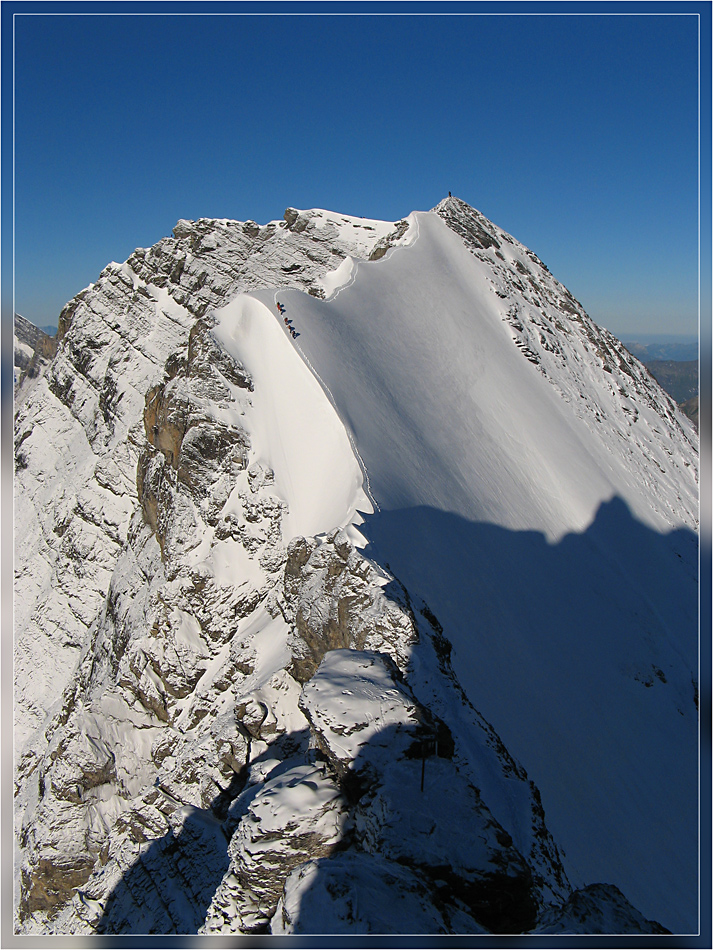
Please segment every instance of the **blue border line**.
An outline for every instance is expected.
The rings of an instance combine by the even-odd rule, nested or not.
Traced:
[[[0,754],[2,781],[2,796],[0,800],[0,822],[2,846],[0,853],[0,901],[4,910],[0,918],[2,925],[2,944],[6,947],[5,936],[12,923],[13,796],[12,791],[13,759],[12,731],[13,713],[13,613],[13,530],[13,305],[14,212],[13,163],[13,23],[10,9],[3,3],[0,8],[0,250],[0,517],[3,530],[0,539],[0,618],[2,633],[0,644],[0,708],[2,719]]]
[[[535,0],[424,0],[281,0],[150,0],[35,0],[2,0],[1,6],[8,14],[41,15],[79,15],[86,16],[107,15],[228,15],[281,16],[290,15],[313,16],[341,15],[424,16],[507,15],[515,16],[532,15],[586,16],[591,15],[625,16],[696,14],[710,18],[711,3],[703,0],[605,0],[550,0],[546,3]]]
[[[4,0],[0,5],[1,148],[0,219],[2,302],[1,376],[2,520],[2,629],[7,634],[7,604],[12,602],[12,534],[6,527],[12,524],[12,418],[13,220],[13,15],[282,15],[316,16],[377,15],[383,16],[546,15],[700,15],[700,289],[701,489],[703,498],[711,499],[711,376],[713,325],[711,256],[712,252],[711,175],[712,171],[711,82],[712,7],[710,2],[658,2],[605,0],[601,2],[506,2],[430,2],[306,0],[302,2],[233,2],[154,0],[146,2],[54,2],[22,0]],[[702,524],[700,567],[701,699],[701,932],[698,937],[606,936],[585,935],[494,937],[333,937],[287,938],[238,936],[222,938],[197,937],[23,938],[12,934],[12,794],[6,794],[12,779],[12,736],[7,734],[12,721],[12,636],[2,636],[2,677],[0,691],[3,718],[2,741],[3,790],[0,820],[4,839],[0,869],[0,899],[2,906],[2,947],[81,946],[110,947],[407,947],[513,947],[710,948],[713,944],[711,897],[712,876],[711,705],[712,556],[710,524]],[[710,518],[710,507],[703,505],[703,516]]]
[[[701,459],[701,528],[699,590],[700,600],[700,630],[701,696],[700,717],[701,727],[700,772],[701,794],[701,865],[700,882],[701,904],[701,946],[710,948],[713,944],[713,911],[711,905],[713,855],[712,851],[713,831],[711,826],[712,802],[712,772],[711,733],[713,684],[711,680],[713,659],[712,645],[713,611],[711,535],[712,465],[711,405],[713,358],[713,286],[712,261],[713,210],[711,188],[711,176],[713,172],[713,104],[711,95],[713,36],[712,4],[706,4],[700,19],[700,148],[699,157],[700,191],[699,195],[700,221],[700,325],[699,424]]]

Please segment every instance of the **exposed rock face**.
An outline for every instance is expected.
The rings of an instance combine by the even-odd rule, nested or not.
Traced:
[[[300,704],[308,719],[320,748],[353,803],[353,847],[413,870],[434,904],[440,896],[447,919],[459,907],[492,932],[518,932],[530,930],[537,918],[537,906],[532,890],[532,875],[524,859],[512,845],[512,839],[493,818],[474,787],[464,780],[453,760],[453,740],[445,723],[437,722],[401,682],[397,669],[377,653],[338,650],[328,653],[314,677],[304,687]]]
[[[380,239],[377,243],[369,256],[369,260],[374,261],[381,259],[391,247],[398,243],[407,231],[409,226],[408,221],[402,220],[396,224],[394,230]]]
[[[57,352],[42,373],[23,375],[16,415],[16,640],[16,725],[17,929],[25,934],[236,933],[446,933],[558,932],[615,925],[625,932],[657,932],[615,889],[603,884],[573,892],[536,786],[464,693],[450,663],[450,643],[431,609],[384,567],[366,558],[339,526],[316,537],[284,537],[286,509],[254,420],[255,383],[249,371],[218,342],[213,313],[240,293],[288,286],[321,298],[330,293],[332,273],[352,257],[376,262],[408,240],[412,221],[378,222],[287,208],[282,222],[178,221],[173,236],[108,268],[60,314]],[[545,375],[549,359],[564,360],[568,330],[554,322],[549,305],[568,311],[618,382],[624,372],[636,396],[670,419],[659,394],[639,393],[637,361],[622,367],[616,342],[601,334],[534,257],[527,285],[496,256],[508,237],[455,198],[436,209],[476,254],[494,255],[494,276],[520,307],[510,326]]]
[[[342,537],[336,534],[319,543],[315,540],[298,539],[289,546],[285,568],[284,592],[287,603],[286,615],[291,622],[292,673],[301,684],[310,679],[328,651],[345,648],[356,650],[370,649],[387,653],[402,670],[406,668],[410,649],[419,639],[413,618],[383,592],[383,586],[389,580],[363,557]],[[400,590],[404,602],[407,595]]]
[[[340,845],[348,820],[348,811],[340,787],[324,763],[312,761],[305,751],[299,760],[272,769],[262,785],[249,788],[231,809],[234,817],[242,816],[229,846],[230,868],[217,889],[202,929],[204,933],[258,933],[267,931],[282,895],[285,879],[289,873],[309,860],[328,856]]]
[[[521,930],[533,927],[541,906],[570,891],[555,847],[529,864],[483,802],[448,725],[415,697],[405,681],[410,665],[403,661],[403,673],[388,654],[350,649],[326,650],[318,669],[304,685],[299,702],[316,753],[303,751],[292,761],[274,767],[266,784],[256,786],[252,768],[248,786],[230,808],[231,819],[239,822],[230,847],[231,867],[216,894],[204,932],[262,931],[272,919],[272,932],[305,932],[316,924],[314,916],[300,916],[303,886],[312,894],[340,873],[344,862],[355,869],[361,856],[366,887],[374,873],[393,888],[392,899],[398,904],[411,890],[426,900],[444,933],[457,924],[467,932]],[[342,537],[292,543],[288,559],[290,584],[295,584],[294,567],[300,551],[311,550],[311,557],[302,564],[313,604],[322,606],[325,617],[338,608],[346,586],[344,578],[338,591],[333,584],[336,564],[363,581],[372,566]],[[415,635],[419,621],[409,608],[381,594],[364,613],[373,617],[384,647],[395,644],[405,627],[423,645],[417,662],[443,696],[449,691],[431,640],[440,636],[425,620],[420,637]],[[530,810],[532,826],[543,839],[550,839],[525,774],[488,744],[497,739],[488,728],[479,730],[482,753],[501,765],[502,777]],[[354,871],[354,886],[362,888],[361,872]],[[421,774],[429,777],[421,791]],[[491,891],[499,895],[494,908]],[[292,647],[301,652],[295,637]]]
[[[54,913],[106,852],[106,834],[143,786],[165,772],[168,793],[187,782],[176,800],[200,808],[218,799],[244,764],[249,742],[234,720],[232,685],[254,673],[255,653],[235,636],[237,625],[260,607],[285,559],[279,528],[284,504],[271,493],[272,474],[256,461],[248,465],[249,437],[237,422],[251,394],[251,378],[213,339],[206,311],[237,292],[275,283],[309,287],[349,253],[365,254],[381,233],[366,222],[341,227],[307,211],[304,228],[294,233],[276,223],[259,230],[232,222],[178,222],[175,235],[148,251],[138,249],[125,265],[109,264],[96,282],[72,300],[59,315],[58,352],[44,377],[24,379],[16,419],[16,518],[26,526],[16,547],[16,583],[23,592],[17,611],[16,661],[18,822],[29,807],[20,836],[26,860],[21,914]],[[67,771],[78,780],[83,774],[101,776],[98,802],[58,775]],[[215,763],[207,773],[195,764],[195,749],[181,740],[185,729],[198,729],[203,756]],[[84,760],[62,735],[96,735]],[[169,756],[154,730],[181,721]],[[109,736],[97,723],[108,716],[123,724]],[[46,721],[45,735],[22,748],[25,740]],[[101,756],[116,756],[109,773]],[[235,556],[244,571],[233,580]],[[272,717],[274,733],[287,729]]]
[[[137,504],[137,465],[141,456],[141,488],[147,479],[158,490],[160,461],[148,465],[160,399],[172,401],[171,418],[162,417],[161,436],[167,452],[183,424],[179,403],[187,364],[202,378],[200,400],[211,401],[211,387],[246,386],[246,377],[232,378],[229,357],[210,340],[210,323],[200,318],[238,293],[269,286],[291,286],[321,294],[319,279],[350,255],[365,257],[391,224],[330,217],[318,212],[303,212],[304,228],[293,232],[281,221],[255,229],[254,223],[207,220],[178,222],[173,235],[149,249],[137,249],[125,264],[109,264],[95,281],[62,309],[56,341],[57,353],[47,373],[37,378],[25,375],[18,390],[15,424],[16,521],[24,526],[16,544],[16,581],[23,593],[17,602],[15,653],[17,718],[14,731],[19,752],[32,731],[39,728],[67,681],[108,590],[111,573],[126,539],[131,516]],[[235,435],[215,418],[209,424],[196,403],[184,455],[200,456],[204,449],[219,453],[224,438]],[[155,408],[147,393],[162,391]]]
[[[48,752],[37,768],[39,794],[22,830],[26,857],[22,911],[55,932],[127,932],[140,921],[160,932],[262,932],[269,926],[284,896],[290,912],[280,910],[278,930],[310,927],[298,913],[299,896],[287,878],[308,862],[363,858],[367,882],[375,872],[372,856],[385,865],[378,873],[394,887],[394,901],[403,901],[402,886],[426,897],[440,929],[507,932],[534,927],[540,911],[570,892],[559,856],[544,825],[536,791],[487,726],[471,711],[481,750],[531,816],[514,835],[528,844],[528,826],[546,846],[523,855],[480,797],[459,735],[413,694],[403,678],[411,672],[403,641],[419,644],[419,682],[449,707],[448,690],[459,691],[448,670],[447,646],[426,608],[419,621],[404,590],[389,578],[395,600],[374,583],[374,568],[343,536],[295,541],[263,600],[226,641],[202,617],[190,579],[178,569],[171,586],[160,571],[139,599],[144,617],[154,618],[151,636],[126,637],[133,610],[117,583],[95,640],[82,663],[75,693],[66,695],[64,714],[52,725]],[[289,636],[281,616],[335,617],[360,589],[371,598],[359,614],[370,623],[351,629],[345,612],[343,639],[371,642],[394,655],[319,645],[321,664],[302,690],[286,670],[259,684],[249,628],[273,611],[271,638],[283,636],[293,667],[299,667],[304,644],[297,623]],[[139,582],[133,565],[159,547],[148,526],[141,526],[119,563],[132,587]],[[99,734],[109,712],[122,725],[110,736]],[[186,871],[197,846],[203,855],[196,874]],[[283,592],[304,593],[297,609]]]
[[[234,715],[231,686],[252,671],[251,652],[236,634],[240,620],[251,614],[268,593],[268,577],[260,563],[270,562],[279,543],[280,502],[268,493],[269,475],[255,466],[247,473],[247,436],[241,429],[216,422],[216,415],[249,389],[249,378],[226,357],[219,363],[225,375],[206,373],[210,343],[200,338],[208,332],[200,323],[193,326],[185,362],[170,365],[164,383],[148,390],[144,418],[146,441],[137,461],[138,507],[130,523],[126,543],[114,570],[104,609],[94,626],[76,677],[65,693],[62,711],[44,733],[49,745],[42,760],[35,751],[22,760],[21,774],[38,771],[41,795],[22,832],[32,871],[27,870],[23,912],[55,912],[75,887],[106,861],[108,832],[138,843],[167,832],[168,826],[155,811],[172,813],[178,805],[210,810],[244,764],[249,744]],[[256,509],[246,547],[232,537],[230,522],[217,517],[241,476],[243,498]],[[92,784],[104,786],[98,804],[74,785],[84,773],[98,776]],[[241,550],[246,572],[242,582],[233,583],[224,561]],[[83,760],[63,736],[87,735],[92,723],[96,731]],[[126,850],[122,845],[103,881],[111,881],[128,868]],[[73,876],[55,873],[59,853],[76,855]],[[203,542],[213,554],[197,562],[191,553]],[[118,730],[107,733],[99,723],[118,719]],[[58,809],[64,812],[61,826],[54,826]],[[194,448],[202,440],[206,461]],[[211,763],[208,771],[196,765],[198,760]],[[164,723],[169,732],[155,728]]]

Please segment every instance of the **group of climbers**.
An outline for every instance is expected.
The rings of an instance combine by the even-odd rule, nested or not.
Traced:
[[[294,328],[291,323],[290,318],[284,316],[285,312],[285,307],[277,301],[276,307],[277,305],[278,313],[283,317],[283,321],[288,329],[294,339],[299,335]]]

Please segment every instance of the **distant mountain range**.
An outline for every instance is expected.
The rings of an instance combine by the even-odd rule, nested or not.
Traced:
[[[698,397],[699,393],[698,362],[699,347],[697,341],[644,337],[637,340],[627,338],[621,339],[627,349],[643,363],[659,383],[679,405],[687,416],[698,426]]]
[[[18,385],[24,376],[34,377],[40,374],[49,359],[55,355],[56,349],[56,340],[44,330],[37,327],[31,322],[16,312],[14,316],[14,358],[14,386]]]
[[[620,338],[630,352],[640,360],[647,365],[652,361],[697,361],[699,351],[698,342],[694,340],[668,340],[643,337],[631,338],[625,336]]]
[[[678,404],[682,404],[698,395],[698,360],[679,361],[675,360],[652,360],[645,363],[648,369],[661,385],[675,400]]]

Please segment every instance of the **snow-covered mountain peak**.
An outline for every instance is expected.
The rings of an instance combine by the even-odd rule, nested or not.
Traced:
[[[179,220],[171,236],[108,267],[61,311],[56,355],[22,381],[16,415],[16,742],[18,927],[30,932],[303,933],[311,930],[479,933],[597,928],[612,922],[625,933],[695,926],[696,590],[697,442],[691,425],[623,346],[594,323],[537,256],[461,200],[451,197],[393,223],[292,207],[277,221]]]

